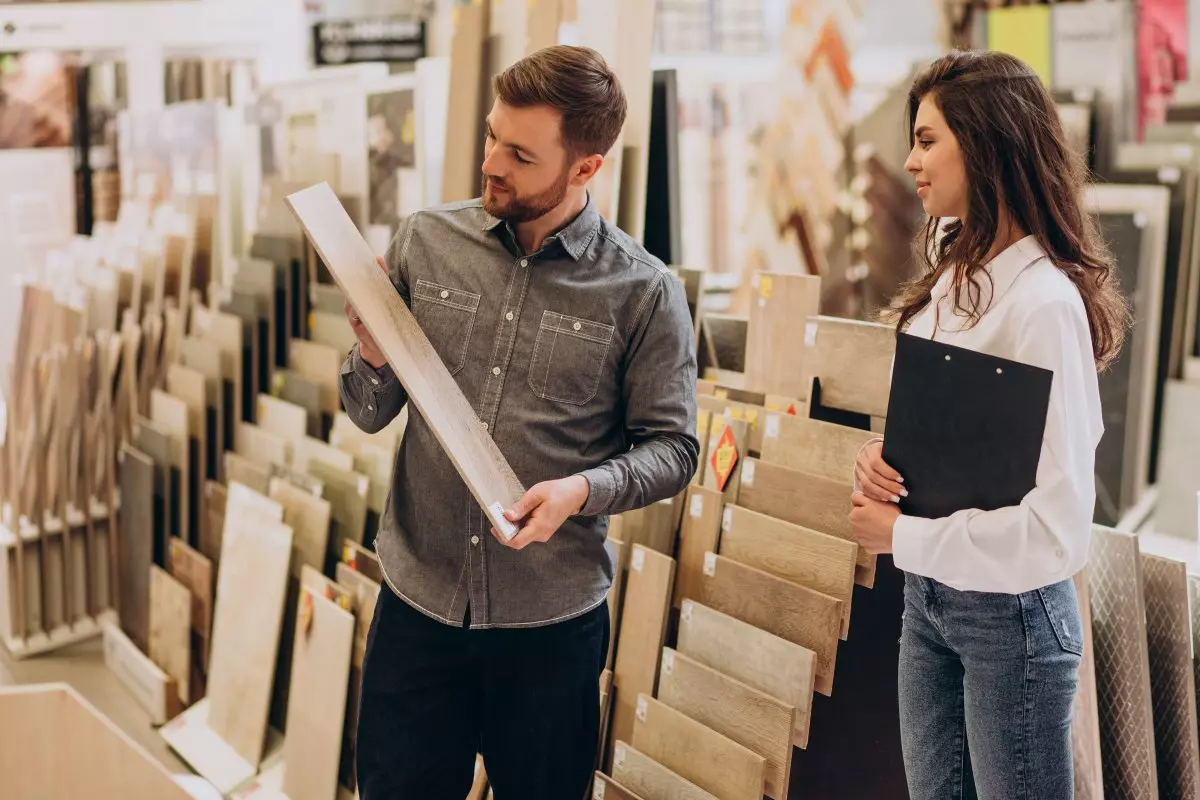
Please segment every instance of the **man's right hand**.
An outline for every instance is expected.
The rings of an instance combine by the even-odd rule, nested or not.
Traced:
[[[387,362],[387,358],[378,347],[370,333],[362,322],[355,308],[346,300],[344,310],[351,326],[358,340],[360,356],[368,365],[377,370],[383,367]],[[388,274],[387,264],[380,256],[377,261],[384,273]]]

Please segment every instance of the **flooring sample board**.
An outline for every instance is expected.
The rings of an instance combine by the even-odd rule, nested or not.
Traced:
[[[381,586],[342,563],[337,563],[335,570],[338,583],[348,589],[352,596],[351,604],[356,620],[355,640],[352,652],[351,687],[348,699],[342,745],[342,753],[340,773],[340,783],[344,786],[353,788],[355,784],[354,757],[357,729],[362,666],[365,658],[366,646]]]
[[[1075,702],[1072,726],[1072,739],[1075,791],[1076,800],[1101,800],[1104,796],[1100,735],[1096,688],[1096,664],[1091,606],[1090,568],[1086,567],[1073,578],[1080,608],[1085,647],[1079,673],[1079,687]]]
[[[1200,490],[1200,416],[1195,412],[1200,406],[1200,383],[1168,381],[1166,385],[1166,399],[1164,410],[1163,438],[1160,451],[1158,497],[1155,519],[1155,531],[1195,543],[1200,540],[1197,494]]]
[[[153,798],[157,800],[189,800],[190,794],[177,783],[174,776],[67,684],[39,684],[0,688],[0,719],[6,720],[0,735],[0,773],[3,777],[5,796],[13,798]]]
[[[894,326],[884,324],[822,316],[808,318],[805,324],[805,347],[804,366],[810,376],[820,379],[822,403],[828,407],[886,418],[892,365],[896,342]]]
[[[684,503],[684,514],[680,530],[680,539],[678,572],[673,594],[673,608],[679,608],[684,601],[695,596],[702,581],[705,556],[706,552],[717,552],[720,538],[724,504],[724,495],[716,490],[693,485],[688,488]]]
[[[485,2],[457,2],[454,7],[453,32],[450,49],[450,100],[448,107],[443,175],[441,186],[441,203],[470,199],[478,195],[479,181],[478,165],[482,163],[482,135],[481,126],[491,94],[485,78],[485,69],[491,5]],[[329,264],[329,258],[322,252],[322,258]]]
[[[876,435],[872,432],[792,415],[768,413],[764,425],[762,461],[836,481],[852,481],[854,462],[861,447]]]
[[[750,458],[743,465],[742,477],[736,502],[741,507],[848,541],[854,541],[849,522],[853,483],[833,480],[786,468],[772,463]],[[857,552],[855,578],[857,584],[869,588],[873,585],[877,558],[860,547]]]
[[[704,578],[695,597],[695,601],[813,651],[817,658],[816,691],[827,696],[832,694],[841,616],[840,602],[830,597],[709,552],[705,557]]]
[[[327,313],[313,312],[309,316],[311,327],[310,335],[313,342],[330,345],[337,351],[345,353],[350,351],[357,342],[357,338],[344,314],[340,312],[336,315]]]
[[[203,341],[187,337],[181,344],[181,364],[204,375],[205,382],[206,412],[207,429],[206,434],[206,462],[210,471],[206,477],[214,478],[220,469],[220,452],[232,443],[232,432],[226,430],[226,419],[224,382],[220,352]]]
[[[373,581],[383,584],[384,578],[381,563],[378,555],[356,542],[347,541],[341,551],[341,560],[357,572],[361,573]]]
[[[683,603],[679,620],[677,650],[682,654],[721,673],[780,700],[796,710],[793,744],[801,748],[807,747],[816,673],[815,655],[812,651],[700,604],[688,600]]]
[[[198,537],[200,508],[202,504],[200,494],[204,480],[208,477],[208,398],[206,380],[202,373],[176,363],[168,365],[166,385],[168,392],[184,402],[188,410],[188,431],[190,439],[188,455],[188,507],[189,511],[188,528],[190,536]]]
[[[723,492],[727,501],[731,501],[736,496],[739,483],[743,459],[748,456],[749,425],[747,421],[727,418],[723,415],[713,414],[708,441],[708,449],[705,455],[705,470],[702,485],[708,488]]]
[[[150,419],[171,436],[171,470],[168,492],[173,499],[170,505],[171,513],[167,521],[168,535],[177,535],[187,540],[191,535],[188,527],[190,519],[188,486],[190,478],[189,469],[190,436],[188,427],[189,411],[187,404],[180,399],[154,388],[150,394]]]
[[[284,745],[284,791],[291,800],[323,800],[336,794],[355,625],[354,615],[324,597],[304,589],[299,599],[288,708],[288,733]]]
[[[841,601],[842,615],[840,638],[846,639],[849,629],[858,544],[847,541],[736,506],[727,505],[723,513],[719,554],[736,561],[817,591]]]
[[[713,795],[688,781],[624,742],[617,742],[614,747],[612,767],[613,779],[638,795],[657,800],[717,800]]]
[[[494,527],[507,537],[515,536],[517,528],[502,515],[525,491],[430,343],[382,270],[328,185],[323,184],[288,196],[288,203],[327,265],[402,381],[411,401],[426,420]],[[460,22],[474,15],[478,7],[461,8]],[[447,154],[455,152],[447,143]]]
[[[291,440],[248,422],[242,422],[237,425],[234,451],[246,459],[267,467],[277,463],[287,465],[291,462]]]
[[[699,787],[724,800],[762,800],[767,771],[765,758],[662,703],[643,694],[636,697],[632,747]]]
[[[292,446],[292,467],[299,472],[308,472],[310,463],[314,461],[320,461],[338,470],[349,472],[355,471],[354,455],[350,453],[336,448],[320,440],[306,436],[293,439]]]
[[[319,572],[324,571],[329,539],[331,516],[330,503],[326,500],[315,497],[279,478],[271,478],[269,486],[268,497],[281,505],[284,513],[283,522],[294,530],[290,574],[294,578],[299,580],[302,566],[308,565]]]
[[[798,345],[803,335],[804,321],[819,313],[821,279],[817,276],[757,272],[752,279],[753,292],[750,308],[746,353],[746,386],[754,391],[806,399],[809,391],[804,364],[806,350]]]
[[[307,418],[306,434],[313,437],[322,438],[324,434],[322,417],[327,411],[323,403],[323,386],[290,370],[282,369],[275,373],[275,381],[272,388],[275,395],[287,402],[300,407],[306,412]]]
[[[227,484],[240,483],[261,494],[266,494],[269,490],[269,485],[273,466],[257,462],[235,452],[227,451],[224,455],[224,474]]]
[[[1138,541],[1134,535],[1095,526],[1090,564],[1097,695],[1100,724],[1105,796],[1153,800],[1159,797],[1152,699],[1146,630],[1146,616]]]
[[[614,566],[614,576],[611,588],[606,599],[610,621],[610,631],[619,632],[620,609],[623,601],[625,576],[627,572],[627,558],[630,548],[618,538],[614,538],[614,530],[610,527],[608,545],[611,552]],[[606,660],[606,669],[611,670],[614,665],[614,657],[616,649],[616,635],[610,635]]]
[[[527,0],[528,6],[525,48],[525,55],[530,55],[538,50],[558,44],[560,26],[562,21],[564,0]]]
[[[267,731],[267,720],[293,539],[292,529],[282,523],[282,506],[235,483],[229,488],[214,613],[208,696],[210,707],[208,726],[251,765],[257,765],[262,757]]]
[[[149,570],[153,560],[153,534],[154,462],[143,453],[126,445],[120,449],[118,475],[121,504],[118,520],[119,528],[117,555],[117,570],[118,608],[122,630],[142,652],[146,652],[149,645]]]
[[[150,639],[147,655],[175,681],[181,703],[186,706],[191,703],[190,686],[191,664],[191,595],[187,588],[159,567],[152,564],[149,583],[150,593],[149,622]]]
[[[1162,797],[1195,797],[1200,794],[1200,742],[1198,738],[1196,700],[1186,563],[1141,553],[1142,580],[1146,610],[1146,627],[1154,719],[1155,745],[1159,790]]]
[[[210,480],[205,482],[204,493],[205,508],[202,527],[199,538],[198,549],[212,564],[215,571],[219,565],[224,526],[224,517],[227,500],[227,491],[225,486],[215,481]]]
[[[124,684],[140,707],[146,712],[152,725],[162,725],[179,714],[183,707],[174,681],[127,637],[115,623],[104,623],[102,628],[104,664]]]
[[[339,370],[346,356],[329,346],[301,339],[292,339],[289,344],[288,369],[320,386],[322,395],[322,405],[326,413],[336,414],[340,408],[340,399],[338,387]]]
[[[305,437],[308,431],[308,415],[304,408],[266,394],[259,394],[257,400],[256,423],[261,429],[290,440],[296,440]]]
[[[613,680],[617,688],[611,740],[629,740],[632,734],[638,694],[654,693],[661,653],[666,632],[675,567],[674,559],[638,545],[631,548],[622,614],[622,622],[619,627]]]
[[[324,483],[324,497],[330,504],[333,524],[330,543],[335,560],[339,557],[346,541],[363,542],[366,524],[369,483],[367,477],[354,472],[344,472],[319,461],[310,461],[309,473]]]
[[[614,779],[596,771],[591,796],[593,800],[645,800],[639,795],[623,786]]]
[[[214,575],[211,561],[178,538],[173,538],[170,543],[169,570],[172,576],[187,588],[191,596],[191,627],[193,635],[193,665],[198,664],[202,673],[207,670],[209,644],[211,631]]]
[[[770,798],[786,799],[788,795],[795,712],[794,707],[725,675],[669,648],[664,648],[659,680],[658,700],[766,758],[765,793]]]

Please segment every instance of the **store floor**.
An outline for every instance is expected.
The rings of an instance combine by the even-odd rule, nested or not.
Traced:
[[[151,725],[148,714],[143,711],[120,681],[104,664],[102,638],[97,637],[57,651],[17,661],[0,645],[0,685],[51,683],[67,683],[173,773],[191,774],[190,770],[170,750]]]

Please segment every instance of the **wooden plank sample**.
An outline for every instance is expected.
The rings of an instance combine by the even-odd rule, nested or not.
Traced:
[[[182,711],[178,690],[173,680],[125,635],[115,623],[102,623],[103,652],[105,667],[124,684],[133,698],[147,714],[152,725],[163,725]]]
[[[153,529],[154,463],[148,456],[125,444],[121,449],[118,470],[121,504],[118,520],[117,587],[121,629],[142,652],[146,652],[149,644],[149,569],[153,561]]]
[[[292,442],[292,461],[291,466],[298,472],[308,472],[310,463],[314,461],[320,461],[338,470],[349,472],[355,471],[355,462],[354,457],[351,453],[341,450],[322,441],[306,436],[296,438]]]
[[[317,312],[310,313],[309,318],[311,327],[310,334],[311,340],[315,342],[328,345],[341,352],[348,352],[357,343],[357,338],[344,314],[340,311],[336,314]]]
[[[288,369],[305,378],[321,386],[323,407],[327,414],[337,414],[340,407],[340,400],[338,388],[338,375],[345,355],[328,346],[301,339],[292,339],[289,344]]]
[[[307,426],[306,431],[309,436],[320,438],[324,436],[323,415],[330,412],[325,405],[322,385],[291,370],[282,369],[275,372],[275,381],[272,387],[273,393],[282,400],[303,408],[307,416]]]
[[[190,537],[189,484],[190,478],[189,469],[191,440],[188,425],[189,411],[186,403],[180,399],[154,388],[150,393],[150,419],[170,435],[172,460],[168,491],[173,500],[170,506],[172,513],[167,522],[167,530],[170,535],[178,535],[188,541]]]
[[[1096,684],[1106,796],[1153,800],[1159,797],[1154,732],[1153,709],[1146,632],[1146,620],[1138,542],[1134,535],[1094,526],[1092,554],[1090,559],[1093,625],[1097,669]]]
[[[1186,563],[1141,553],[1142,582],[1145,600],[1147,638],[1159,792],[1164,797],[1195,797],[1200,795],[1200,743],[1198,739],[1196,701]]]
[[[187,588],[155,564],[150,567],[149,632],[149,646],[147,654],[153,662],[161,667],[175,681],[180,701],[185,706],[192,702],[190,685],[191,667],[191,628],[192,598]]]
[[[290,571],[291,576],[298,580],[303,566],[307,565],[319,572],[324,572],[330,532],[331,510],[329,501],[314,496],[279,478],[272,478],[269,484],[268,497],[281,505],[284,513],[283,522],[293,529],[293,546]]]
[[[679,652],[732,678],[780,700],[796,709],[794,745],[801,748],[807,747],[816,675],[816,659],[812,651],[688,599],[681,608],[677,647]]]
[[[736,503],[742,507],[848,541],[854,541],[849,522],[853,484],[809,474],[750,457],[744,465]],[[876,557],[859,547],[856,559],[856,584],[870,588],[874,584]]]
[[[357,572],[378,583],[384,583],[384,578],[381,563],[378,555],[354,541],[346,541],[341,551],[341,560]]]
[[[891,369],[895,351],[895,327],[884,324],[816,315],[806,320],[804,366],[810,377],[820,378],[821,398],[823,406],[879,417],[886,417],[890,388]]]
[[[288,733],[284,745],[284,793],[292,800],[325,800],[336,794],[355,625],[354,616],[326,598],[309,590],[302,590],[299,600],[288,706]]]
[[[220,471],[220,451],[232,445],[232,430],[226,429],[226,412],[223,370],[220,352],[205,341],[187,337],[181,344],[181,363],[204,375],[207,416],[206,442],[207,446],[206,461],[210,468],[207,478],[214,478]]]
[[[204,493],[205,511],[197,549],[212,563],[214,569],[218,569],[224,528],[224,518],[227,501],[226,486],[211,480],[205,482]]]
[[[701,788],[724,800],[761,800],[765,783],[766,761],[759,755],[655,699],[640,694],[636,700],[632,745],[640,752]]]
[[[813,651],[817,658],[816,691],[827,696],[831,695],[841,619],[840,601],[769,574],[710,553],[706,555],[703,577],[695,601]]]
[[[330,545],[336,559],[341,552],[346,541],[363,542],[367,513],[366,500],[370,481],[364,476],[354,472],[343,472],[317,460],[309,463],[309,472],[324,483],[324,497],[330,502],[333,525]]]
[[[188,455],[188,483],[187,490],[189,515],[188,524],[189,536],[199,536],[199,516],[202,505],[201,491],[203,483],[208,475],[208,400],[206,380],[203,374],[175,362],[168,366],[166,386],[169,393],[183,401],[188,411],[188,431],[190,439]]]
[[[379,583],[371,581],[345,564],[337,563],[335,570],[338,583],[348,589],[352,596],[352,606],[356,619],[355,639],[352,654],[351,682],[343,736],[340,781],[343,786],[355,787],[354,757],[359,710],[361,675],[369,633],[381,587]]]
[[[215,604],[208,692],[209,708],[208,726],[251,766],[261,761],[267,730],[267,718],[281,626],[293,535],[291,529],[280,522],[284,512],[280,505],[235,483],[229,487]]]
[[[529,55],[543,48],[558,44],[560,26],[562,21],[564,0],[527,0],[528,6],[525,48],[524,54]]]
[[[230,484],[240,483],[257,492],[265,495],[269,490],[269,483],[273,473],[273,465],[262,464],[232,451],[226,451],[223,456],[225,481]]]
[[[1166,382],[1157,486],[1158,494],[1155,516],[1156,531],[1195,543],[1200,535],[1200,513],[1198,509],[1197,494],[1200,489],[1200,469],[1196,469],[1197,449],[1200,445],[1200,418],[1196,413],[1200,399],[1200,382],[1187,382],[1170,380]]]
[[[1076,800],[1102,800],[1104,795],[1099,722],[1097,705],[1096,682],[1097,668],[1093,638],[1090,581],[1090,568],[1086,567],[1074,576],[1073,581],[1079,602],[1085,647],[1079,673],[1079,686],[1075,703],[1071,734],[1073,754],[1075,793]]]
[[[517,529],[503,514],[525,491],[455,381],[378,264],[375,257],[326,183],[288,196],[288,202],[312,242],[395,370],[413,403],[426,420],[493,526],[505,536],[515,536]],[[477,13],[478,7],[461,8],[460,21]],[[447,146],[448,161],[453,149]]]
[[[805,349],[798,346],[803,334],[804,320],[819,313],[821,278],[814,275],[755,273],[752,282],[754,294],[751,300],[746,351],[746,387],[760,392],[807,399],[809,390],[804,367]]]
[[[657,800],[718,800],[712,795],[624,742],[617,742],[614,747],[614,754],[612,766],[613,779],[640,796]]]
[[[710,426],[705,469],[702,485],[706,488],[723,491],[726,500],[731,502],[737,495],[743,461],[748,455],[749,422],[742,420],[732,419],[714,413]],[[721,477],[722,473],[728,476],[722,490]]]
[[[592,800],[645,800],[642,796],[623,786],[615,779],[597,771],[595,775],[592,790]]]
[[[841,640],[848,636],[858,544],[850,542],[733,505],[727,505],[723,513],[722,530],[718,554],[842,601]]]
[[[614,658],[616,647],[616,634],[619,630],[619,619],[622,602],[625,577],[627,570],[627,561],[626,557],[630,550],[620,539],[614,537],[611,528],[608,541],[613,554],[614,574],[613,582],[606,600],[609,613],[611,634],[609,638],[608,649],[605,665],[610,670],[614,665]]]
[[[173,538],[170,543],[169,570],[172,576],[187,588],[191,595],[191,625],[196,653],[193,653],[193,663],[198,663],[202,672],[207,672],[208,654],[212,620],[212,608],[214,580],[213,567],[210,560],[178,538]]]
[[[852,480],[854,462],[861,447],[877,435],[874,433],[812,419],[769,413],[765,421],[762,460],[836,481]]]
[[[664,648],[659,680],[658,700],[766,758],[765,793],[768,797],[784,800],[788,797],[795,711],[794,707],[725,675],[669,648]]]
[[[252,423],[242,422],[237,425],[234,451],[245,458],[267,467],[273,464],[291,464],[291,440],[266,430]]]
[[[684,600],[694,596],[702,579],[705,556],[706,552],[717,552],[721,530],[724,495],[716,490],[693,485],[689,487],[685,500],[684,518],[681,524],[678,571],[673,594],[673,607],[678,609]]]
[[[297,440],[306,437],[308,429],[308,415],[304,408],[266,394],[261,394],[257,396],[256,423],[261,429],[289,440]]]
[[[477,197],[479,183],[478,166],[482,161],[482,134],[480,126],[490,94],[485,85],[485,55],[490,23],[490,2],[455,3],[453,19],[454,27],[450,53],[450,97],[448,108],[441,202],[450,202]],[[329,264],[329,258],[322,252],[322,258]]]
[[[637,698],[640,693],[652,694],[655,688],[659,662],[666,632],[675,564],[674,559],[641,546],[634,546],[631,551],[615,660],[614,681],[618,689],[612,725],[612,740],[629,740],[632,734]]]

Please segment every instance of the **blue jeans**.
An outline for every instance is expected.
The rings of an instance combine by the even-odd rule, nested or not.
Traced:
[[[905,589],[905,606],[898,675],[901,737],[906,774],[912,800],[1070,800],[1074,797],[1071,737],[1071,721],[1083,648],[1082,627],[1074,585],[1070,580],[1019,595],[961,592],[929,579],[907,574]]]

